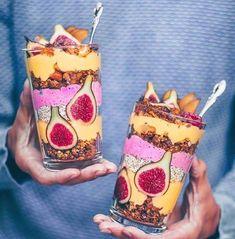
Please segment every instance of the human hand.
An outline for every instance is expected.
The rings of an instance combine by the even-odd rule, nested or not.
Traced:
[[[24,171],[31,175],[35,180],[44,185],[61,184],[71,185],[93,180],[98,177],[104,176],[108,174],[112,173],[116,171],[116,167],[113,163],[106,160],[102,160],[101,163],[96,164],[87,167],[81,170],[73,168],[59,171],[49,171],[43,167],[42,160],[42,156],[39,147],[38,138],[36,132],[36,128],[31,97],[30,89],[28,80],[26,80],[23,91],[20,98],[20,103],[15,120],[12,126],[8,132],[7,146],[15,160],[19,168]]]
[[[220,215],[220,209],[215,200],[209,183],[206,171],[206,164],[201,160],[194,158],[190,172],[190,181],[185,193],[183,202],[180,207],[176,207],[174,211],[171,215],[168,222],[168,229],[164,233],[157,235],[153,235],[147,234],[136,228],[130,226],[126,227],[118,223],[114,222],[107,216],[99,214],[94,217],[94,222],[98,224],[101,232],[110,234],[118,238],[139,239],[156,239],[160,238],[169,239],[190,239],[207,238],[214,234],[219,223]]]

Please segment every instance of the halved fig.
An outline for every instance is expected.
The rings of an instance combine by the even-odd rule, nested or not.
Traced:
[[[75,46],[80,45],[80,42],[74,37],[64,29],[62,25],[59,24],[55,26],[54,34],[52,36],[50,40],[50,44],[51,44],[55,47],[71,46]]]
[[[145,93],[144,96],[145,99],[149,99],[150,102],[155,103],[159,103],[160,101],[158,96],[154,89],[152,82],[148,82],[147,84],[147,88]]]
[[[93,92],[92,89],[93,76],[92,75],[88,75],[82,87],[74,96],[71,100],[66,107],[66,111],[69,118],[74,121],[79,121],[86,125],[90,124],[95,120],[97,112],[97,106],[95,97]]]
[[[40,53],[45,47],[46,46],[42,44],[31,40],[29,38],[25,37],[26,43],[26,49],[28,50],[27,52],[30,56],[34,56],[40,54]]]
[[[117,199],[120,204],[124,204],[128,202],[130,200],[131,194],[131,188],[127,172],[126,168],[123,168],[120,172],[117,179],[115,187],[114,194],[115,198]]]
[[[169,106],[169,107],[179,109],[179,107],[177,101],[177,95],[176,90],[172,89],[173,90],[169,90],[165,96],[165,99],[163,102]],[[167,95],[168,98],[166,98]]]
[[[135,184],[138,190],[146,195],[151,197],[155,197],[163,195],[167,190],[169,186],[170,178],[170,164],[172,156],[170,152],[166,152],[162,159],[161,160],[157,162],[151,163],[140,168],[137,172],[135,176]]]
[[[51,118],[49,122],[46,130],[46,134],[48,141],[53,148],[60,150],[65,150],[73,148],[77,143],[78,139],[76,132],[72,126],[59,114],[59,107],[52,107],[51,114]]]

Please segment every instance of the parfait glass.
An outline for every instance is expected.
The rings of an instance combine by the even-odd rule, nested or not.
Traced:
[[[154,108],[152,110],[151,116],[143,114],[141,103],[137,102],[130,117],[128,131],[124,144],[122,157],[113,197],[113,203],[110,210],[111,218],[116,221],[125,225],[134,226],[148,233],[160,233],[166,230],[167,217],[173,210],[180,194],[186,177],[190,169],[194,153],[198,144],[204,133],[205,124],[201,122],[192,120],[179,116]]]
[[[54,47],[50,46],[26,51],[25,58],[27,72],[31,87],[31,92],[36,123],[40,146],[43,158],[43,163],[45,167],[51,170],[59,170],[72,167],[83,168],[89,165],[99,162],[102,157],[102,147],[101,149],[102,137],[101,96],[101,81],[100,76],[101,56],[97,44],[82,44],[78,46]]]

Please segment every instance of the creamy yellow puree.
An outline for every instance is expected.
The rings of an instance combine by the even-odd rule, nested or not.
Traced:
[[[153,205],[157,207],[158,208],[162,208],[162,210],[160,212],[167,215],[167,214],[171,213],[174,208],[180,193],[183,185],[183,182],[170,182],[169,187],[165,194],[159,197],[157,197],[153,198]]]
[[[134,129],[139,133],[141,133],[143,128],[147,126],[145,125],[154,126],[156,129],[156,133],[160,135],[162,135],[167,134],[171,141],[174,143],[187,139],[188,139],[194,144],[198,142],[204,134],[204,130],[194,126],[187,127],[186,125],[180,125],[168,122],[159,118],[155,118],[146,116],[138,116],[134,113],[133,112],[130,118],[130,125],[133,125]]]
[[[54,65],[57,63],[58,66],[61,71],[72,71],[91,70],[95,71],[99,69],[100,69],[100,63],[101,59],[100,54],[92,51],[86,56],[80,56],[66,53],[62,50],[56,49],[54,51],[54,55],[52,56],[48,56],[45,54],[40,54],[27,58],[28,68],[29,72],[33,72],[34,76],[41,79],[43,81],[47,80],[51,74],[55,72]]]
[[[97,135],[98,132],[102,138],[102,120],[101,116],[97,116],[95,120],[91,125],[87,125],[85,126],[77,122],[72,122],[71,124],[75,130],[80,140],[88,140],[95,139]],[[44,122],[46,121],[38,120],[37,125],[39,136],[41,140],[45,143],[49,143],[48,142],[46,135],[46,130],[48,123]]]
[[[181,191],[183,184],[183,182],[169,182],[169,187],[165,194],[161,196],[157,197],[153,197],[153,205],[157,207],[158,208],[162,208],[161,213],[166,214],[167,214],[171,213],[175,206],[177,200]],[[135,179],[135,173],[127,169],[127,172],[130,183],[131,189],[131,194],[130,201],[134,203],[136,205],[142,205],[147,198],[147,196],[140,192],[136,187],[134,177]]]

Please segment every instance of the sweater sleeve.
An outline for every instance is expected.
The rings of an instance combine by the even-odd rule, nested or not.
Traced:
[[[221,208],[221,218],[219,228],[219,234],[221,239],[230,238],[235,238],[235,229],[233,221],[234,220],[235,210],[235,189],[234,191],[235,183],[235,167],[233,167],[233,168],[223,179],[216,188],[215,191],[215,196],[217,201]]]
[[[24,174],[15,164],[15,160],[11,158],[6,145],[7,138],[7,134],[8,130],[13,122],[17,106],[18,98],[16,83],[17,72],[14,66],[14,38],[11,37],[11,33],[13,18],[10,13],[11,1],[3,0],[0,6],[0,60],[0,101],[0,190],[7,189],[14,186],[19,185],[20,180]]]

